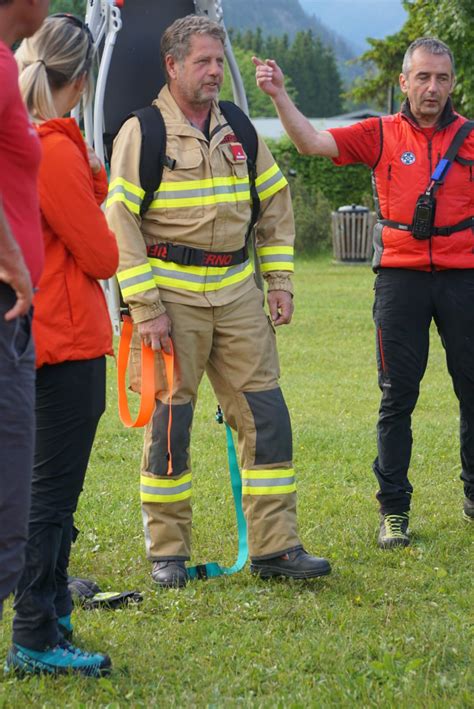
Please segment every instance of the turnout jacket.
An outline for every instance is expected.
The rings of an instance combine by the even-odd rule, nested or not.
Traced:
[[[201,131],[190,124],[165,86],[154,103],[159,107],[166,125],[166,162],[161,183],[147,212],[140,218],[140,205],[145,193],[140,184],[139,173],[141,134],[138,118],[131,118],[123,125],[114,143],[106,214],[110,225],[117,235],[120,254],[118,278],[124,300],[130,307],[134,323],[154,318],[165,312],[165,302],[173,302],[202,307],[220,306],[232,302],[254,286],[253,267],[249,259],[240,264],[229,266],[190,266],[162,260],[155,255],[148,256],[147,247],[162,243],[181,245],[217,253],[233,252],[242,248],[251,214],[251,203],[247,162],[234,133],[215,101],[211,108],[208,140]],[[292,291],[290,276],[293,270],[294,223],[288,184],[264,142],[259,137],[256,170],[256,187],[261,202],[256,232],[257,254],[263,276],[270,289]]]

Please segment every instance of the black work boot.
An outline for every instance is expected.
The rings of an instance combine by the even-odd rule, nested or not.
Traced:
[[[463,516],[466,521],[470,522],[474,522],[474,500],[468,499],[470,498],[465,497],[464,501],[463,510]]]
[[[328,560],[323,558],[313,557],[301,547],[282,555],[263,560],[255,560],[251,562],[250,570],[252,574],[256,574],[263,578],[283,576],[298,579],[304,579],[317,577],[327,575],[332,571]]]
[[[186,585],[188,578],[184,561],[172,559],[174,560],[159,561],[153,562],[152,573],[152,577],[155,582],[162,587],[170,588],[173,587],[178,588],[183,587]]]

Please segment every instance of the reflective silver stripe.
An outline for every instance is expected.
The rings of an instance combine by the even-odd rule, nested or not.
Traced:
[[[122,290],[130,286],[135,285],[140,283],[144,283],[152,279],[152,274],[150,269],[147,272],[136,276],[119,280],[120,286]]]
[[[171,487],[163,487],[143,485],[143,483],[140,487],[141,492],[153,495],[161,495],[172,496],[191,489],[192,485],[191,481],[185,483]]]
[[[249,192],[249,182],[247,181],[246,183],[242,184],[216,186],[208,188],[198,188],[186,190],[164,190],[160,189],[154,193],[154,200],[169,200],[189,198],[200,198],[221,194],[231,194],[237,192]]]
[[[202,284],[211,283],[217,283],[233,276],[245,270],[249,264],[249,259],[243,263],[230,267],[222,267],[223,272],[215,275],[191,273],[176,269],[167,269],[152,265],[153,274],[155,278],[168,278]],[[207,267],[197,267],[196,268],[204,269]]]
[[[268,263],[277,262],[279,263],[284,262],[293,263],[294,259],[292,255],[278,254],[274,254],[270,255],[264,256],[259,256],[261,263]]]
[[[123,185],[117,185],[109,191],[108,195],[107,200],[111,199],[114,195],[119,194],[124,195],[127,201],[129,201],[135,204],[140,208],[142,201],[142,199],[133,193],[128,190],[127,191]]]
[[[286,185],[286,180],[279,169],[275,174],[257,186],[257,193],[260,194],[267,190],[269,188],[274,185],[278,182],[283,179]]]
[[[262,478],[258,479],[246,478],[244,482],[246,487],[276,487],[290,485],[295,482],[295,475],[289,477],[283,478]]]

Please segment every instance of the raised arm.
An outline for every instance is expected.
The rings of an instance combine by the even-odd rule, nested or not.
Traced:
[[[274,60],[268,59],[264,61],[254,56],[252,60],[256,68],[256,80],[258,87],[272,99],[285,130],[299,152],[306,155],[317,155],[332,158],[338,157],[338,150],[336,142],[331,134],[327,131],[319,131],[314,128],[307,119],[296,107],[286,92],[284,84],[284,76],[280,68]]]

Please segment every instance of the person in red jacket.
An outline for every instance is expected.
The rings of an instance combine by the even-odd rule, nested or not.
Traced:
[[[437,39],[424,37],[414,41],[406,50],[399,85],[406,98],[400,113],[380,119],[370,119],[346,128],[317,131],[295,107],[284,89],[283,74],[274,61],[255,58],[257,85],[272,98],[287,132],[301,154],[328,156],[338,165],[361,162],[372,168],[378,220],[374,233],[374,268],[376,272],[374,316],[376,331],[378,374],[382,396],[378,424],[378,454],[373,467],[379,485],[378,498],[381,514],[378,544],[383,549],[409,545],[408,523],[412,488],[408,476],[412,445],[411,416],[416,404],[428,357],[430,322],[434,319],[446,352],[448,368],[460,406],[461,477],[465,494],[463,514],[466,520],[474,521],[474,191],[474,132],[466,137],[435,195],[436,205],[433,211],[433,177],[455,135],[466,119],[454,111],[450,97],[455,81],[453,56],[448,46]]]
[[[16,55],[20,73],[20,88],[26,105],[36,124],[43,152],[39,175],[40,208],[45,250],[45,266],[35,298],[34,334],[37,351],[36,409],[37,423],[31,509],[25,567],[15,594],[12,647],[7,658],[7,667],[29,673],[46,672],[53,674],[69,671],[97,677],[110,671],[110,659],[105,655],[84,653],[64,638],[72,632],[70,620],[72,605],[67,583],[67,570],[73,530],[73,521],[98,423],[105,408],[105,355],[112,354],[112,331],[104,295],[98,279],[107,279],[115,273],[118,263],[118,252],[114,235],[109,229],[100,206],[107,193],[107,180],[104,168],[93,152],[88,149],[74,119],[63,117],[77,104],[91,77],[94,48],[90,32],[80,19],[70,15],[52,15],[35,35],[21,44]]]

